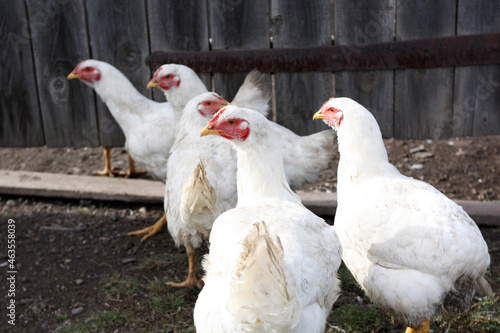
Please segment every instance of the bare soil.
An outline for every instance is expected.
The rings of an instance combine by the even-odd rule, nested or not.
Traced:
[[[168,280],[180,281],[187,275],[187,263],[183,249],[177,249],[168,233],[159,234],[144,243],[125,233],[153,224],[163,213],[163,205],[145,205],[77,200],[46,199],[2,196],[0,200],[0,281],[0,295],[1,303],[0,332],[48,332],[61,331],[70,324],[102,312],[111,313],[134,314],[134,319],[121,318],[101,328],[81,330],[92,332],[192,332],[192,311],[198,290],[174,290],[165,286],[155,294],[131,287],[129,294],[114,290],[116,281],[133,278],[144,283]],[[465,138],[440,141],[408,141],[386,140],[390,159],[404,174],[427,181],[452,198],[472,200],[500,200],[500,136]],[[0,168],[75,174],[91,174],[92,170],[101,169],[103,165],[102,149],[98,148],[80,149],[52,149],[42,148],[0,148]],[[500,293],[500,228],[482,228],[481,230],[489,246],[492,261],[489,279],[496,293]],[[6,239],[9,218],[15,221],[16,258],[13,264],[15,271],[15,297],[9,296],[9,265]],[[305,190],[336,191],[336,163],[330,172],[326,172],[319,182],[304,187]],[[180,299],[184,301],[174,311],[160,310],[154,306],[157,294],[171,294],[170,303]],[[113,149],[113,165],[123,170],[127,169],[127,155],[121,148]],[[15,300],[15,326],[9,325],[5,310],[11,299]],[[342,296],[335,305],[353,301],[352,296]],[[402,327],[392,326],[401,332]]]
[[[403,174],[428,182],[453,199],[490,201],[495,200],[500,200],[500,136],[485,136],[481,137],[455,138],[447,140],[401,140],[389,139],[385,140],[390,162],[396,166]],[[80,175],[91,175],[94,170],[101,170],[104,166],[102,148],[78,148],[80,149],[36,147],[34,148],[0,148],[0,169],[22,170],[71,174]],[[336,173],[338,157],[333,161],[331,170],[326,171],[318,182],[303,187],[304,190],[336,191]],[[128,168],[128,159],[125,149],[115,147],[112,151],[112,165],[117,169],[125,172]],[[147,174],[139,177],[150,178]]]

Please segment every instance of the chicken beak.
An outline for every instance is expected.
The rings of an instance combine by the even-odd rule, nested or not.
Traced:
[[[200,136],[203,137],[203,136],[214,135],[219,135],[220,132],[225,132],[222,130],[215,130],[213,129],[213,125],[207,125],[201,132]]]
[[[317,112],[316,112],[313,117],[313,120],[324,119],[325,119],[327,118],[323,115],[321,110]]]
[[[72,73],[69,74],[67,78],[67,80],[78,79],[82,78],[81,77],[81,76],[72,72]]]
[[[156,87],[160,85],[156,80],[153,79],[148,83],[147,88],[151,88]]]

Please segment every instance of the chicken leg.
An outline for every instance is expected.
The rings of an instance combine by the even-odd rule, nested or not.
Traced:
[[[118,171],[114,171],[111,167],[111,159],[110,161],[111,155],[111,148],[103,148],[103,150],[105,161],[105,167],[102,171],[95,170],[93,173],[97,175],[114,177],[114,176],[117,172]]]
[[[203,280],[198,280],[196,277],[196,249],[187,243],[186,250],[188,257],[189,268],[188,275],[187,279],[183,282],[179,283],[171,282],[167,282],[166,284],[172,287],[178,288],[182,287],[186,287],[192,289],[196,288],[201,289],[204,284]]]
[[[141,242],[143,242],[150,237],[163,230],[167,224],[166,216],[166,212],[155,224],[146,228],[130,232],[126,235],[132,236],[133,235],[139,236],[144,235],[142,239],[141,238]]]
[[[120,172],[120,175],[125,177],[126,178],[134,178],[141,174],[147,173],[146,172],[146,170],[142,170],[136,169],[134,160],[129,156],[129,168],[128,172]]]
[[[428,333],[430,330],[430,323],[429,319],[425,319],[419,326],[417,330],[414,329],[408,326],[405,332],[406,333]]]

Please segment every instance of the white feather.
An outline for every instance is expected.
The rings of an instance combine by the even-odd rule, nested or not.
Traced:
[[[343,113],[343,120],[337,128],[340,156],[338,172],[338,206],[335,219],[335,227],[344,248],[343,260],[373,302],[379,305],[401,322],[412,327],[417,327],[425,318],[429,319],[442,308],[452,311],[461,311],[467,308],[477,287],[487,285],[483,277],[490,261],[487,246],[477,226],[464,210],[429,184],[401,175],[396,168],[389,163],[379,128],[372,114],[359,104],[347,98],[335,98],[326,103],[322,110],[334,108]]]
[[[198,332],[324,332],[326,318],[340,291],[336,272],[339,266],[342,250],[335,232],[321,219],[309,211],[300,203],[300,199],[290,188],[285,180],[279,134],[272,123],[255,111],[230,106],[218,117],[221,122],[232,116],[247,120],[250,134],[245,141],[231,140],[238,153],[238,206],[220,215],[215,222],[210,237],[210,252],[206,257],[204,267],[206,271],[205,284],[196,303],[194,313],[195,325]]]
[[[78,66],[90,66],[96,68],[101,74],[100,80],[87,84],[94,88],[96,92],[106,104],[112,115],[122,129],[126,139],[125,146],[129,155],[138,165],[146,170],[157,179],[165,182],[166,174],[166,164],[169,151],[174,142],[176,126],[179,118],[175,116],[169,103],[158,103],[142,95],[120,71],[108,63],[91,59],[83,62]]]

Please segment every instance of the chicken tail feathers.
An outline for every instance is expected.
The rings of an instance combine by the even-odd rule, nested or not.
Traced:
[[[232,104],[241,107],[255,110],[267,117],[269,110],[269,103],[271,96],[270,88],[266,81],[266,75],[256,70],[252,70],[246,77],[244,82],[239,89],[236,95],[232,101]]]
[[[231,285],[231,302],[228,307],[233,315],[240,319],[242,323],[246,323],[255,328],[255,324],[261,324],[264,331],[283,331],[294,327],[300,319],[300,304],[296,297],[290,295],[287,285],[287,281],[284,271],[284,260],[283,247],[278,236],[274,241],[268,232],[266,225],[263,221],[255,224],[253,228],[243,242],[243,250],[238,261]]]
[[[333,158],[336,154],[337,149],[335,143],[335,131],[326,130],[321,132],[305,136],[297,136],[293,141],[293,147],[286,150],[292,153],[284,154],[284,167],[287,180],[292,189],[296,190],[306,183],[310,183],[316,181],[322,171],[330,167]]]
[[[477,280],[477,287],[478,291],[486,295],[487,295],[488,298],[492,300],[494,299],[493,291],[490,285],[483,276]]]

